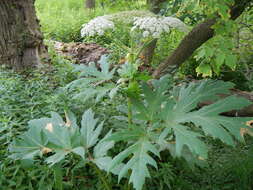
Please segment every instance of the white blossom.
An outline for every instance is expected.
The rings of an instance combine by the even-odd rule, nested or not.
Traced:
[[[93,36],[97,35],[102,36],[107,31],[105,30],[113,29],[115,27],[113,22],[108,19],[109,17],[104,16],[100,16],[93,19],[89,22],[86,24],[84,24],[82,29],[81,30],[81,35],[82,37],[87,36]]]
[[[149,31],[145,31],[144,30],[143,35],[144,38],[149,36],[150,34],[150,32]]]
[[[136,17],[134,21],[133,26],[131,30],[132,31],[139,29],[140,30],[143,32],[142,34],[144,38],[151,36],[154,38],[159,38],[159,36],[163,33],[167,33],[169,32],[171,28],[176,28],[180,30],[185,32],[189,30],[188,29],[186,25],[180,20],[176,18],[170,17],[146,17],[140,18],[142,17]]]

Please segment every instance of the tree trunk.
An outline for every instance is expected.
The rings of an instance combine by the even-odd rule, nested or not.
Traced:
[[[146,2],[148,6],[150,11],[156,14],[158,14],[160,12],[161,8],[161,4],[167,1],[168,0],[147,0]]]
[[[171,67],[177,67],[179,66],[191,56],[194,52],[196,50],[203,44],[214,36],[214,31],[212,27],[216,22],[218,18],[216,15],[216,18],[208,19],[198,25],[184,38],[176,49],[164,62],[160,64],[153,74],[153,78],[158,78],[168,71]],[[234,20],[240,16],[247,7],[249,4],[253,2],[253,0],[235,0],[235,3],[233,7],[231,7],[230,12],[231,16],[230,19]]]
[[[46,48],[43,44],[43,37],[40,31],[39,23],[35,13],[34,0],[1,0],[0,5],[0,64],[4,64],[16,70],[22,70],[26,69],[40,65],[43,57],[47,57],[47,53]]]
[[[214,30],[211,27],[216,23],[216,19],[208,19],[194,28],[181,42],[174,52],[162,63],[160,64],[153,74],[154,78],[158,78],[165,73],[170,69],[180,65],[193,54],[195,50],[199,48],[200,46],[211,38],[212,38],[214,34]]]
[[[86,8],[89,9],[95,9],[95,0],[86,0],[85,5]]]

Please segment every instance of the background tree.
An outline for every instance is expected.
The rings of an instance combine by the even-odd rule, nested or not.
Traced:
[[[5,64],[17,70],[21,70],[37,66],[41,64],[43,58],[47,57],[47,52],[45,47],[43,44],[43,38],[42,34],[40,30],[39,22],[36,16],[34,5],[34,0],[1,0],[0,7],[0,64]]]
[[[88,9],[95,9],[95,4],[96,4],[95,0],[86,0],[85,3],[85,7]]]
[[[153,74],[154,78],[159,78],[163,73],[167,72],[168,69],[172,67],[177,67],[181,65],[185,61],[201,46],[210,39],[215,36],[215,31],[213,27],[220,19],[220,15],[216,12],[205,20],[193,28],[191,32],[187,35],[184,38],[179,45],[173,52],[172,54],[168,56],[166,60],[162,63],[161,63]],[[230,15],[230,20],[236,20],[245,10],[248,7],[252,4],[253,0],[235,0],[233,5],[232,5],[228,11]]]

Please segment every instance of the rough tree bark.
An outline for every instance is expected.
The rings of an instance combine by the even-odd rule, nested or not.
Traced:
[[[88,9],[95,9],[95,0],[86,0],[85,3],[85,7]]]
[[[181,42],[177,48],[175,50],[164,62],[160,64],[156,70],[154,71],[153,76],[154,78],[158,78],[168,71],[171,67],[178,67],[193,54],[195,50],[196,50],[203,44],[214,36],[214,31],[212,27],[216,22],[218,18],[218,16],[216,16],[216,17],[208,19],[198,25],[187,35],[185,37]],[[253,2],[253,0],[235,0],[235,4],[231,8],[230,12],[231,16],[230,19],[234,20],[240,16],[242,14],[249,4]]]
[[[37,66],[41,64],[43,58],[47,57],[47,53],[46,48],[43,44],[43,37],[40,30],[39,22],[36,16],[34,4],[34,0],[1,0],[0,5],[0,64],[4,64],[13,68],[16,70],[22,70]]]

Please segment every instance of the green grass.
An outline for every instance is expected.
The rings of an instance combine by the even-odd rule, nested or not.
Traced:
[[[72,1],[62,0],[61,1],[57,0],[37,0],[36,2],[37,14],[39,18],[45,38],[50,39],[67,42],[72,41],[76,41],[80,40],[80,29],[83,23],[87,22],[88,17],[84,10],[83,5],[83,1],[81,0]]]
[[[135,9],[137,10],[145,8],[145,1],[134,1],[133,3],[126,1],[119,3],[112,4],[114,3],[107,4],[103,8],[99,2],[97,2],[97,6],[94,11],[90,11],[84,8],[84,0],[37,0],[36,3],[37,15],[40,20],[41,26],[42,26],[42,30],[46,39],[51,39],[59,41],[67,42],[76,41],[81,41],[80,32],[81,26],[86,23],[92,18],[103,15],[115,13],[121,11],[131,10]]]
[[[29,189],[50,190],[57,189],[57,184],[62,183],[65,189],[74,190],[87,189],[91,190],[103,189],[95,174],[88,167],[77,168],[77,159],[69,158],[60,171],[55,173],[55,168],[48,169],[39,158],[34,164],[30,161],[19,162],[8,159],[8,153],[7,146],[15,136],[26,130],[27,122],[32,119],[44,117],[48,115],[49,111],[56,111],[63,115],[63,110],[65,106],[69,107],[79,115],[85,110],[87,105],[79,105],[68,98],[68,95],[60,94],[60,88],[64,86],[75,78],[75,75],[65,61],[55,55],[53,55],[53,61],[59,63],[54,65],[48,72],[35,71],[28,75],[21,75],[2,68],[0,70],[0,108],[1,106],[0,118],[0,190],[10,190],[14,189],[23,190]],[[163,154],[161,164],[160,162],[158,171],[150,167],[153,178],[148,180],[144,190],[166,190],[170,189],[179,190],[251,190],[253,183],[253,151],[252,147],[253,143],[252,139],[248,139],[246,145],[240,145],[235,148],[225,146],[220,142],[209,139],[210,155],[207,164],[204,168],[197,167],[192,171],[185,162],[178,159],[174,159],[167,153]],[[105,102],[95,107],[96,113],[107,118],[112,114],[117,116],[117,113],[108,113],[108,111],[113,112],[113,106]],[[109,177],[110,182],[115,185],[115,190],[123,190],[122,186],[117,185],[116,177]],[[106,127],[112,127],[114,123],[110,123]],[[59,182],[58,175],[63,175]],[[120,145],[117,149],[121,149]]]

